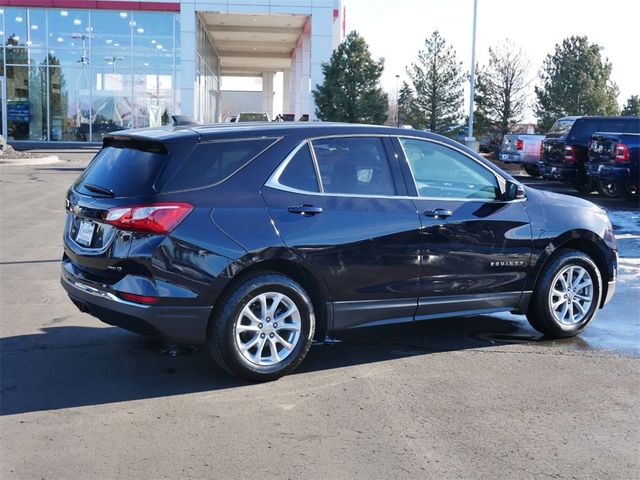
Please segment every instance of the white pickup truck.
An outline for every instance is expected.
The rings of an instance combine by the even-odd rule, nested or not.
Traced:
[[[540,152],[541,144],[545,137],[544,135],[526,134],[505,134],[499,154],[499,159],[506,163],[510,163],[521,164],[527,173],[531,176],[535,177],[540,175],[537,165],[537,163],[540,158]]]

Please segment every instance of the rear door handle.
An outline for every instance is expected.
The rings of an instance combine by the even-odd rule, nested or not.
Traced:
[[[319,214],[323,212],[323,208],[310,205],[302,205],[298,206],[292,206],[288,208],[288,212],[306,216],[311,216]]]
[[[425,216],[437,218],[447,218],[453,215],[453,211],[440,208],[435,208],[437,209],[429,210],[425,211],[424,214]]]

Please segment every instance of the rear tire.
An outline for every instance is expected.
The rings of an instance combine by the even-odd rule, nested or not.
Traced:
[[[637,202],[640,198],[638,186],[627,183],[618,183],[617,186],[618,190],[626,200],[633,201]]]
[[[618,185],[614,182],[605,182],[597,179],[596,183],[596,187],[599,193],[605,197],[610,198],[616,198],[619,196],[619,192]]]
[[[537,166],[533,165],[524,165],[523,167],[527,174],[532,177],[539,177],[541,174]]]
[[[600,304],[602,292],[602,279],[599,271],[595,263],[589,256],[579,251],[564,249],[559,251],[543,269],[534,291],[533,296],[526,315],[532,327],[551,338],[562,338],[575,336],[584,330],[593,319]]]
[[[588,179],[579,180],[575,180],[571,182],[572,187],[577,191],[581,193],[586,194],[594,192],[596,189],[595,183],[592,179],[588,178]]]
[[[311,345],[315,327],[314,311],[310,298],[302,287],[289,277],[278,273],[267,272],[250,277],[243,281],[227,294],[212,316],[207,335],[210,351],[217,364],[224,370],[246,380],[259,382],[275,380],[293,371],[304,359]]]

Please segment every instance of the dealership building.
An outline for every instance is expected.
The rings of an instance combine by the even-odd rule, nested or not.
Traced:
[[[105,133],[125,129],[170,124],[172,115],[184,115],[202,122],[222,122],[221,83],[254,78],[262,86],[259,109],[273,116],[282,113],[315,118],[312,90],[324,80],[321,67],[344,36],[344,13],[340,0],[226,0],[209,1],[38,0],[2,0],[0,4],[0,55],[1,133],[9,142],[100,142]]]

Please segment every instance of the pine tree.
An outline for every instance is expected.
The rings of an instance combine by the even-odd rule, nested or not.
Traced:
[[[402,86],[399,91],[398,96],[398,123],[401,125],[407,124],[411,124],[411,113],[414,96],[413,90],[409,84],[404,80]]]
[[[561,44],[556,44],[554,53],[547,56],[540,74],[541,86],[535,89],[537,100],[536,113],[541,131],[547,131],[558,118],[570,115],[616,115],[620,112],[617,102],[618,88],[610,79],[612,66],[608,59],[602,60],[599,45],[589,43],[587,36],[573,36],[565,39]]]
[[[447,134],[452,132],[459,123],[462,117],[463,95],[463,85],[467,77],[462,70],[462,64],[457,60],[455,50],[448,45],[438,31],[434,31],[430,38],[425,39],[425,50],[421,50],[418,55],[418,62],[411,65],[407,70],[413,84],[416,94],[412,103],[411,116],[413,120],[413,126],[417,128],[426,128],[435,133]]]
[[[633,95],[628,98],[626,103],[622,111],[622,115],[631,116],[640,116],[640,96],[636,95]]]
[[[313,93],[317,108],[316,113],[319,119],[327,121],[338,121],[352,123],[360,123],[381,124],[387,119],[388,97],[380,87],[379,81],[384,68],[384,59],[374,60],[364,39],[357,32],[352,31],[333,53],[329,62],[321,64],[325,80]]]

